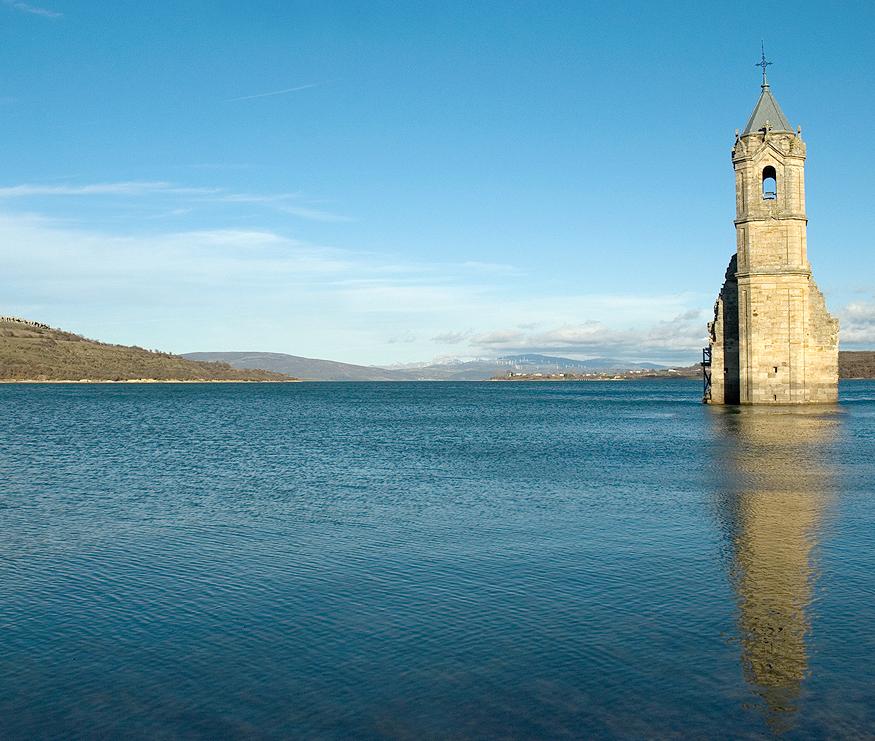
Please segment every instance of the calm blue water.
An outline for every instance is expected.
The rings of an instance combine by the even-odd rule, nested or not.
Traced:
[[[871,734],[875,720],[875,383],[847,382],[838,408],[724,410],[701,406],[697,382],[626,383],[0,386],[0,737],[168,737],[472,738],[841,735]]]

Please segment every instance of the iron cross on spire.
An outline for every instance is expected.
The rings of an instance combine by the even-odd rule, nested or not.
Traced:
[[[764,49],[764,43],[761,42],[761,61],[754,65],[762,68],[762,75],[763,79],[762,86],[764,88],[768,87],[766,68],[773,63],[766,60]]]

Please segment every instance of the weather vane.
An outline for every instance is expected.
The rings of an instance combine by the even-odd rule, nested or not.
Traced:
[[[762,87],[767,87],[768,85],[766,71],[767,66],[771,65],[773,63],[767,60],[764,51],[764,44],[765,43],[761,42],[761,61],[754,65],[762,68],[762,72],[763,80]]]

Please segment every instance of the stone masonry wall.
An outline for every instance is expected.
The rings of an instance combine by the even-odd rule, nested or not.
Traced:
[[[789,404],[836,401],[837,396],[837,321],[828,314],[822,296],[810,276],[789,275],[739,276],[739,310],[740,402],[744,404]]]

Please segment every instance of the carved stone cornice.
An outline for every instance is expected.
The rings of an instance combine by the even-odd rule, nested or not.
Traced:
[[[755,271],[740,271],[735,274],[736,279],[743,279],[752,277],[763,276],[773,277],[778,276],[801,276],[810,279],[812,274],[811,269],[789,268],[779,268],[759,269]]]
[[[736,226],[744,224],[756,222],[777,221],[800,221],[807,224],[808,220],[806,214],[794,213],[781,213],[777,214],[772,214],[765,216],[755,216],[751,215],[736,219],[734,223]]]

